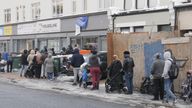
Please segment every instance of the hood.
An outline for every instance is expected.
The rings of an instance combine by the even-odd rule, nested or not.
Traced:
[[[171,59],[171,53],[168,51],[164,53],[164,58],[165,60],[170,59]]]
[[[79,49],[75,48],[77,49],[74,49],[74,54],[79,54]]]
[[[128,54],[124,54],[124,58],[127,58],[131,56]]]
[[[36,51],[32,50],[31,49],[30,54],[35,54],[35,52]]]

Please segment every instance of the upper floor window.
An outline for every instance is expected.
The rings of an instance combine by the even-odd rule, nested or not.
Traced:
[[[16,7],[16,19],[18,23],[19,20],[19,7]]]
[[[53,16],[56,16],[64,14],[63,13],[63,0],[52,0],[53,6]]]
[[[4,12],[4,19],[5,23],[10,23],[11,21],[11,9],[9,8],[10,9],[5,9]]]
[[[148,0],[148,4],[149,8],[152,8],[157,6],[157,0]]]
[[[25,21],[25,6],[21,5],[21,6],[16,7],[16,20],[17,22],[23,20],[21,21]]]
[[[87,0],[83,0],[83,10],[86,11],[87,11]]]
[[[131,10],[132,8],[132,0],[125,0],[124,2],[124,6],[125,10]]]
[[[139,9],[144,9],[146,0],[136,0],[136,8]]]
[[[40,19],[40,13],[41,15],[40,6],[40,2],[36,2],[36,3],[31,4],[32,10],[32,19],[35,20]]]
[[[114,0],[104,0],[104,7],[107,8],[115,6],[114,5]]]
[[[72,3],[72,12],[75,13],[76,13],[76,4],[77,6],[76,1],[77,0],[73,0]]]

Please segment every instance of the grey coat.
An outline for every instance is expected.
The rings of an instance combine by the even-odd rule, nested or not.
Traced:
[[[160,79],[163,73],[164,67],[164,61],[160,59],[156,59],[153,64],[152,67],[151,74],[153,75],[154,79]]]
[[[53,62],[54,62],[53,58],[46,58],[44,62],[45,68],[45,73],[50,72],[54,72],[54,66]]]

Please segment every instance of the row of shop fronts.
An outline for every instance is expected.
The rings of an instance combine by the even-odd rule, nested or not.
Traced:
[[[67,48],[70,43],[73,47],[77,43],[81,49],[85,49],[87,45],[94,45],[97,49],[99,51],[103,50],[107,50],[107,43],[106,39],[108,24],[107,13],[105,12],[99,12],[101,13],[83,15],[79,16],[74,16],[58,18],[42,20],[38,21],[19,23],[18,24],[6,25],[0,26],[0,52],[17,52],[17,53],[22,51],[25,49],[31,49],[38,48],[41,50],[45,45],[49,48],[54,48],[56,52],[60,52],[60,51],[63,47]],[[77,30],[76,28],[77,22],[82,16],[86,16],[88,20],[86,21],[88,22],[79,22],[81,23],[85,23],[87,24],[85,28],[81,28],[79,34],[75,35]]]

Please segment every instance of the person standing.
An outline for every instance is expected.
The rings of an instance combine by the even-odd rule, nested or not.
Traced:
[[[35,77],[39,79],[40,79],[41,75],[41,67],[43,63],[42,56],[40,52],[38,50],[36,53],[35,60],[34,60],[36,63],[35,62],[36,66]]]
[[[151,100],[159,100],[159,96],[162,101],[164,96],[164,92],[163,85],[164,87],[163,83],[163,80],[161,76],[162,76],[164,67],[164,62],[165,61],[161,60],[160,53],[156,53],[155,55],[155,59],[152,65],[151,73],[153,77],[154,87],[154,98]]]
[[[134,70],[133,72],[134,65],[135,67],[134,61],[132,57],[130,57],[130,52],[128,51],[124,51],[124,57],[123,66],[123,70],[125,74],[125,78],[126,84],[128,90],[127,94],[132,94],[133,92],[133,76]]]
[[[52,57],[52,54],[49,53],[47,58],[46,58],[44,62],[45,70],[46,75],[47,73],[47,77],[49,80],[53,80],[54,76],[54,61]]]
[[[12,72],[13,61],[12,57],[12,53],[11,52],[8,56],[7,65],[7,72]]]
[[[89,61],[90,68],[90,72],[92,77],[92,82],[93,86],[92,90],[96,90],[97,89],[98,91],[99,87],[100,74],[100,70],[99,59],[97,55],[97,51],[92,51],[92,56],[90,56]]]
[[[80,69],[80,67],[84,62],[85,61],[83,56],[79,53],[79,49],[75,49],[74,52],[74,53],[71,59],[71,65],[73,66],[74,80],[73,85],[77,85],[78,80],[78,76]]]
[[[35,55],[35,51],[33,50],[31,50],[29,56],[28,54],[27,60],[29,64],[29,67],[33,62],[33,60]]]
[[[24,50],[22,55],[21,56],[21,65],[20,76],[21,78],[24,74],[25,75],[28,65],[27,56],[28,58],[28,53],[27,52],[29,51],[25,50]]]
[[[113,61],[111,65],[109,66],[109,70],[108,77],[109,79],[114,78],[111,83],[111,90],[110,91],[118,90],[118,92],[121,92],[121,88],[123,85],[123,75],[121,73],[122,66],[121,62],[118,57],[119,56],[115,55],[113,57]]]
[[[174,94],[171,90],[172,82],[170,78],[169,79],[168,71],[170,70],[172,62],[173,62],[173,59],[171,57],[171,53],[168,51],[167,50],[164,54],[165,63],[163,72],[162,76],[164,79],[164,91],[166,92],[164,101],[168,103],[170,98],[171,99],[173,100],[173,104],[175,104],[177,100],[176,101],[176,96]]]

